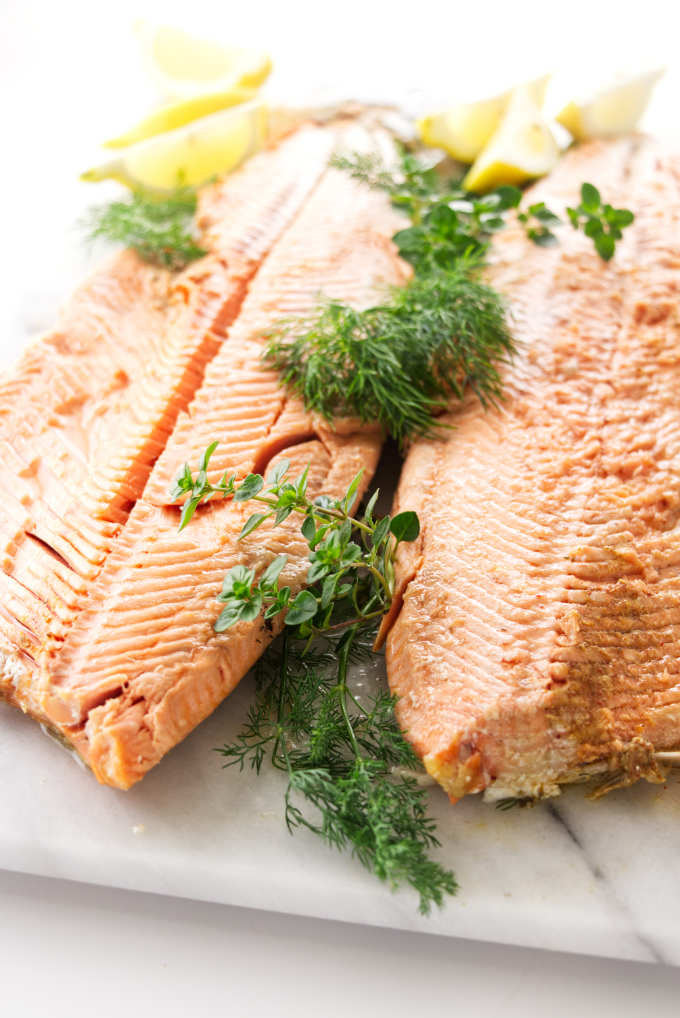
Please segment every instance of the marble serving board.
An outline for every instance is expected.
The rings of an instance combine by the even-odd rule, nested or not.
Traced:
[[[680,779],[671,774],[667,787],[640,785],[592,804],[578,787],[538,807],[501,812],[473,797],[452,807],[439,789],[429,793],[442,844],[438,857],[456,871],[460,893],[429,918],[419,916],[414,892],[390,892],[348,855],[338,854],[304,831],[290,837],[282,820],[282,776],[266,769],[261,776],[223,769],[216,748],[235,736],[252,696],[252,681],[247,678],[223,706],[137,786],[125,794],[102,786],[32,721],[0,701],[0,868],[119,887],[430,933],[648,961],[680,963]],[[58,48],[46,28],[38,37],[28,19],[11,27],[16,51],[30,53],[33,62],[3,61],[0,73],[8,94],[22,95],[22,104],[9,104],[10,135],[21,139],[23,160],[12,162],[14,202],[6,204],[6,232],[15,242],[3,268],[4,296],[0,306],[0,369],[13,359],[29,337],[52,323],[59,299],[87,269],[89,259],[73,226],[91,198],[76,181],[76,170],[91,161],[86,151],[94,137],[112,132],[101,125],[103,103],[124,121],[120,89],[128,87],[130,112],[139,108],[138,82],[115,75],[112,63],[120,51],[112,43],[105,53],[83,46],[74,33],[71,60],[65,54],[70,35],[62,32]],[[403,76],[403,61],[394,61],[392,80],[385,77],[390,47],[378,62],[356,61],[390,95]],[[302,46],[299,62],[309,83],[308,51],[293,21],[289,32],[276,24],[271,45]],[[429,59],[433,38],[410,50],[426,62],[419,77],[430,86],[433,67],[452,74],[450,61]],[[32,66],[53,67],[53,115],[45,115],[45,97]],[[666,125],[675,121],[675,90],[669,81]],[[88,72],[98,87],[82,90],[83,67],[91,49]],[[25,131],[25,122],[41,124],[40,133]],[[43,153],[51,152],[48,187]],[[98,201],[109,196],[108,185],[96,192]],[[474,69],[460,66],[461,80]],[[499,33],[499,54],[508,50]]]
[[[0,702],[0,866],[12,870],[237,905],[462,937],[648,961],[680,963],[680,881],[676,873],[680,856],[680,782],[671,779],[667,787],[644,785],[613,793],[598,803],[588,801],[579,787],[536,807],[501,812],[474,797],[453,806],[436,788],[429,794],[442,845],[437,857],[456,871],[460,893],[427,919],[418,914],[416,895],[410,891],[391,892],[348,856],[333,851],[307,832],[288,835],[282,816],[282,775],[265,768],[261,776],[224,769],[216,748],[235,735],[254,690],[248,678],[206,722],[131,791],[121,792],[97,785],[92,776],[30,719]]]

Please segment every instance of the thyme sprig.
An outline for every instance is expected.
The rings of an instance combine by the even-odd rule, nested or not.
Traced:
[[[616,243],[623,235],[623,229],[634,222],[634,214],[628,209],[617,209],[607,203],[603,203],[598,188],[585,181],[580,188],[581,202],[576,208],[566,207],[567,215],[574,229],[581,229],[585,235],[591,239],[597,252],[602,260],[609,261],[615,253]],[[558,238],[551,228],[562,224],[562,220],[546,206],[543,201],[530,206],[527,210],[519,213],[517,218],[524,226],[527,237],[540,246],[551,246],[558,243]]]
[[[180,526],[186,526],[200,504],[220,497],[258,502],[264,509],[249,516],[239,536],[242,541],[268,520],[276,527],[294,513],[301,517],[301,532],[308,545],[307,588],[293,595],[291,588],[278,582],[288,557],[279,554],[260,573],[238,564],[226,574],[218,600],[224,605],[213,626],[219,634],[242,622],[283,616],[284,634],[279,649],[265,654],[258,668],[257,695],[244,727],[234,743],[220,749],[228,765],[260,769],[266,759],[288,775],[284,815],[290,832],[304,826],[338,849],[350,848],[364,866],[394,887],[407,882],[418,892],[423,914],[457,889],[454,875],[427,855],[437,844],[434,821],[427,815],[427,795],[414,776],[421,766],[416,755],[401,733],[394,717],[394,698],[383,692],[363,703],[351,686],[347,669],[352,656],[366,651],[365,642],[391,604],[395,591],[394,559],[400,544],[419,537],[418,515],[410,511],[383,517],[374,515],[378,492],[374,493],[359,516],[352,517],[361,479],[358,473],[341,498],[308,495],[308,471],[290,478],[288,461],[281,460],[266,478],[252,473],[239,482],[225,475],[213,486],[207,479],[208,464],[217,444],[213,443],[204,453],[195,478],[187,465],[178,478],[172,496],[186,498]]]
[[[277,527],[293,513],[301,515],[301,532],[309,547],[309,565],[306,580],[308,587],[293,597],[290,587],[279,587],[278,581],[288,556],[278,555],[256,579],[254,571],[238,564],[227,573],[218,600],[225,604],[213,628],[221,633],[241,621],[251,621],[264,612],[265,620],[285,612],[285,625],[295,627],[298,637],[309,639],[332,630],[377,620],[389,609],[394,593],[394,558],[399,542],[415,540],[419,533],[418,515],[408,510],[391,517],[373,518],[378,492],[371,497],[360,518],[351,515],[363,473],[356,474],[342,499],[321,495],[311,500],[308,495],[308,467],[297,479],[288,477],[289,463],[282,459],[265,479],[259,474],[249,474],[240,483],[225,474],[215,487],[207,481],[207,468],[218,443],[213,443],[204,451],[195,480],[187,464],[171,493],[173,500],[186,497],[180,520],[180,529],[187,525],[200,503],[218,497],[232,497],[236,501],[256,501],[266,508],[249,516],[238,537],[241,541],[269,519]]]
[[[473,252],[483,256],[493,235],[507,224],[506,212],[521,206],[522,190],[506,184],[482,196],[465,191],[457,178],[443,178],[433,166],[402,149],[399,164],[392,170],[387,170],[376,156],[367,155],[335,156],[331,163],[370,187],[385,191],[390,197],[393,205],[406,213],[412,221],[412,226],[396,234],[394,238],[402,256],[413,264],[417,271],[437,266],[447,269],[459,255]],[[567,215],[573,227],[592,239],[597,253],[607,262],[614,254],[616,241],[622,238],[622,230],[634,222],[634,215],[629,209],[616,209],[602,201],[600,193],[592,183],[584,182],[580,189],[581,203],[575,208],[567,208]],[[527,238],[539,246],[551,246],[559,242],[551,227],[562,225],[563,220],[542,202],[537,202],[518,212],[517,218],[523,224]]]
[[[593,185],[586,182],[581,185],[581,202],[576,208],[567,208],[568,218],[575,229],[582,229],[586,236],[591,238],[598,253],[603,260],[609,261],[615,253],[616,241],[622,239],[622,230],[634,221],[634,214],[626,208],[617,209],[602,201],[599,190]]]
[[[504,186],[482,196],[465,191],[457,178],[443,178],[434,168],[402,148],[397,166],[389,171],[376,156],[363,154],[333,156],[331,164],[368,186],[387,192],[394,207],[405,213],[411,221],[411,226],[397,232],[393,238],[401,256],[413,266],[417,274],[423,275],[437,269],[452,269],[459,259],[475,255],[484,256],[493,234],[505,226],[503,214],[518,205],[522,192],[516,187]]]
[[[85,220],[85,226],[90,240],[101,238],[134,249],[145,261],[175,270],[180,269],[207,252],[198,244],[194,220],[197,204],[196,191],[184,186],[171,195],[162,199],[152,197],[142,192],[135,192],[126,198],[92,208]]]

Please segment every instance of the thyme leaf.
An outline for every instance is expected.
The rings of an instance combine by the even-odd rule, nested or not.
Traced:
[[[581,187],[581,202],[576,208],[566,207],[567,215],[574,229],[581,229],[585,235],[591,239],[597,252],[604,261],[609,261],[615,253],[616,241],[622,238],[624,228],[632,224],[634,220],[634,214],[629,209],[616,209],[601,200],[600,191],[590,183],[583,183]],[[560,225],[563,221],[542,202],[530,206],[518,214],[518,220],[523,224],[528,238],[540,246],[551,246],[558,243],[558,238],[550,227]]]

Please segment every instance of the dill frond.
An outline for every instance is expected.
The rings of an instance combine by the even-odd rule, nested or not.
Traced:
[[[314,317],[283,325],[270,336],[264,356],[267,363],[278,371],[283,383],[302,397],[306,407],[330,419],[337,416],[357,416],[364,421],[379,420],[385,431],[401,443],[413,436],[430,434],[437,429],[437,419],[452,398],[461,399],[467,386],[473,389],[485,405],[496,404],[502,395],[498,365],[512,357],[513,341],[506,323],[503,299],[479,278],[479,265],[475,258],[466,258],[450,272],[436,272],[414,278],[406,287],[396,288],[386,302],[361,312],[337,301],[329,301]]]
[[[369,187],[386,191],[393,205],[409,216],[412,225],[393,235],[400,255],[414,267],[414,277],[405,286],[393,289],[382,303],[361,311],[339,301],[326,301],[313,316],[293,322],[283,322],[271,332],[262,359],[279,373],[282,383],[301,396],[306,407],[330,419],[342,415],[359,416],[362,421],[377,421],[402,444],[410,437],[432,434],[438,427],[436,418],[469,387],[475,391],[485,406],[497,404],[501,396],[500,365],[511,357],[514,343],[506,321],[504,299],[480,278],[491,235],[504,226],[503,212],[518,205],[522,192],[509,186],[480,198],[463,191],[458,181],[442,179],[435,169],[403,150],[395,168],[387,168],[373,154],[335,155],[331,164]]]
[[[393,697],[381,690],[364,708],[359,705],[347,687],[346,662],[352,646],[345,636],[346,653],[337,654],[335,641],[328,641],[322,651],[305,651],[303,645],[287,633],[258,664],[256,700],[236,741],[217,750],[225,759],[225,766],[253,767],[258,773],[265,758],[289,775],[285,799],[285,821],[291,833],[305,827],[339,850],[350,850],[363,866],[394,888],[407,884],[418,892],[420,912],[427,914],[458,889],[454,875],[428,854],[438,846],[434,820],[427,815],[428,795],[409,771],[422,769],[420,763],[395,722]]]
[[[92,240],[102,239],[134,249],[145,261],[174,270],[180,269],[207,253],[199,244],[195,235],[194,220],[197,204],[196,192],[191,189],[182,188],[169,197],[156,199],[140,192],[133,193],[128,198],[92,208],[84,222],[88,238]]]

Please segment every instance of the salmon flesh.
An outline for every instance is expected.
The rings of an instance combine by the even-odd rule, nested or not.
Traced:
[[[285,456],[297,474],[309,463],[311,492],[341,496],[360,468],[366,485],[377,463],[381,442],[379,431],[351,422],[335,430],[306,413],[260,362],[266,334],[282,317],[311,313],[322,294],[361,306],[374,301],[386,286],[403,282],[406,272],[390,239],[400,223],[387,201],[327,165],[335,148],[365,149],[386,143],[354,123],[305,127],[202,194],[198,218],[207,255],[178,274],[151,267],[131,252],[120,254],[85,283],[68,303],[57,328],[27,350],[13,373],[0,382],[0,470],[5,494],[0,509],[0,694],[41,721],[78,752],[101,782],[123,789],[135,783],[224,699],[277,632],[258,619],[219,635],[212,630],[223,574],[239,562],[261,570],[281,551],[289,556],[281,581],[296,590],[305,583],[307,547],[292,519],[277,530],[262,528],[240,543],[237,536],[252,508],[232,500],[200,507],[187,530],[178,534],[179,508],[168,496],[175,475],[186,461],[195,469],[207,444],[221,441],[211,463],[211,474],[264,472],[277,457]]]
[[[453,428],[443,439],[417,441],[409,451],[397,496],[397,507],[418,510],[423,528],[418,544],[402,548],[398,571],[402,600],[387,641],[388,674],[401,724],[431,774],[453,798],[482,790],[488,798],[556,795],[560,784],[596,776],[601,790],[643,778],[660,782],[665,775],[655,753],[680,745],[680,162],[649,140],[637,137],[576,147],[548,180],[533,188],[525,203],[543,201],[564,218],[565,206],[578,204],[581,181],[595,181],[608,203],[633,210],[636,218],[608,264],[598,257],[590,240],[567,226],[561,229],[559,247],[536,248],[513,226],[495,240],[489,278],[506,296],[519,352],[504,373],[505,400],[498,411],[486,412],[473,397],[448,418]]]

